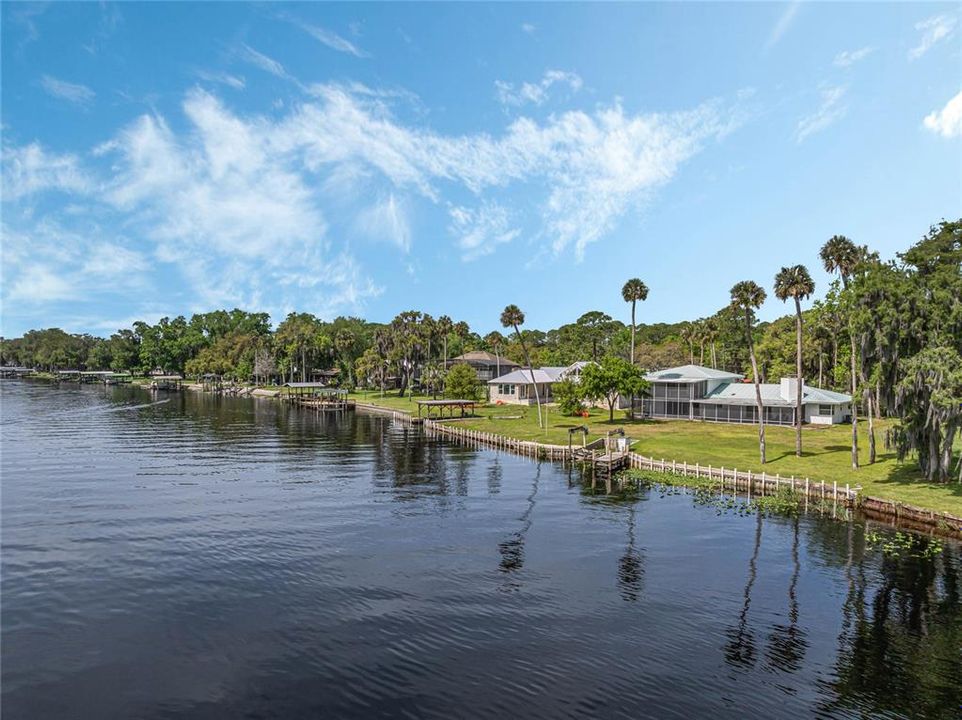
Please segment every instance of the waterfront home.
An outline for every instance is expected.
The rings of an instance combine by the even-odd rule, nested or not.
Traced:
[[[504,357],[499,357],[489,352],[483,351],[471,351],[452,359],[447,362],[447,370],[457,364],[467,364],[475,370],[480,381],[485,383],[498,377],[517,370],[520,366],[516,363]]]
[[[686,365],[648,373],[645,377],[651,384],[648,396],[640,401],[644,417],[652,417],[739,423],[757,423],[757,407],[754,383],[745,381],[742,375],[696,365]],[[805,423],[830,425],[849,421],[851,417],[851,396],[845,394],[803,385],[802,400],[802,419]],[[762,383],[760,387],[765,424],[794,425],[797,384],[796,378],[782,378],[779,383]]]
[[[580,361],[568,366],[549,366],[533,369],[521,368],[488,381],[489,397],[491,403],[526,404],[535,404],[536,400],[534,386],[537,382],[539,396],[542,403],[553,402],[552,386],[561,380],[568,379],[577,382],[580,378],[581,371],[588,362]]]

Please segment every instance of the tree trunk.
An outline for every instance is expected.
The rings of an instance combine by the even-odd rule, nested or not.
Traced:
[[[833,388],[837,387],[835,380],[835,375],[838,364],[838,345],[837,336],[833,334],[832,343],[832,380],[831,387]]]
[[[753,371],[753,378],[756,394],[756,399],[758,411],[759,435],[760,462],[764,465],[766,461],[766,454],[763,405],[761,397],[758,368],[751,335],[751,330],[750,317],[746,308],[746,333],[748,344],[751,364]]]
[[[520,334],[518,327],[514,325],[514,329],[521,345],[525,360],[528,367],[534,388],[536,401],[539,429],[543,427],[542,420],[542,416],[540,402],[540,395],[538,389],[538,385],[535,379],[529,355],[525,344]]]
[[[823,370],[824,360],[824,356],[820,346],[819,350],[818,361],[818,387],[820,388],[824,387],[824,379]]]
[[[716,351],[716,345],[714,339],[711,343],[711,356],[712,368],[715,369],[717,368]]]
[[[634,365],[635,357],[635,321],[636,301],[632,300],[631,317],[632,325],[631,330],[630,353],[630,361],[632,365]]]
[[[704,343],[703,340],[700,344],[700,360],[699,364],[702,365],[704,364]]]
[[[857,389],[856,354],[856,344],[854,332],[850,329],[851,349],[851,374],[852,396],[851,408],[852,410],[852,444],[851,457],[853,469],[859,469],[858,446],[857,419],[857,399],[856,401]]]
[[[803,386],[802,367],[802,325],[803,321],[800,303],[800,299],[796,294],[795,298],[796,314],[796,416],[795,420],[796,430],[796,456],[801,458],[802,452],[802,412],[803,408],[802,403]]]

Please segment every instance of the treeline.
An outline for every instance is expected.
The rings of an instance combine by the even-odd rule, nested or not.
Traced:
[[[66,333],[59,329],[35,330],[0,343],[0,361],[48,370],[67,369],[161,371],[196,376],[212,372],[240,382],[270,383],[282,380],[310,380],[313,370],[338,368],[342,386],[397,387],[403,395],[416,385],[431,392],[443,384],[448,360],[470,350],[485,350],[523,365],[567,365],[579,360],[619,357],[648,370],[692,362],[742,373],[761,382],[777,382],[780,377],[799,374],[810,384],[854,394],[857,414],[868,419],[870,460],[875,452],[874,419],[896,415],[903,421],[890,439],[904,454],[917,450],[923,471],[928,478],[946,480],[951,469],[953,441],[962,424],[962,221],[938,223],[918,242],[891,261],[881,261],[876,253],[839,235],[827,241],[818,260],[837,277],[822,299],[802,313],[799,303],[816,289],[804,265],[785,267],[772,282],[745,281],[733,287],[731,302],[706,319],[679,323],[634,323],[636,311],[649,292],[640,280],[630,279],[622,289],[627,323],[599,311],[587,311],[573,322],[547,331],[521,327],[525,316],[514,306],[516,324],[501,322],[503,330],[480,335],[465,323],[413,310],[402,312],[386,325],[346,316],[327,322],[307,313],[291,313],[272,330],[268,314],[224,310],[133,325],[106,338]],[[757,323],[755,313],[767,297],[763,286],[771,287],[777,299],[794,302],[798,311],[769,323]],[[857,465],[858,432],[853,422],[853,465]],[[499,319],[492,308],[492,326]]]

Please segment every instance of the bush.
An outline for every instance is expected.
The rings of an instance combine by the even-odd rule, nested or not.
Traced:
[[[447,373],[444,382],[444,393],[446,398],[455,399],[477,400],[480,398],[481,384],[474,369],[468,365],[463,363],[454,365]]]
[[[582,401],[582,391],[578,384],[570,380],[566,379],[554,384],[552,391],[561,412],[565,415],[577,415],[584,411],[584,405]]]

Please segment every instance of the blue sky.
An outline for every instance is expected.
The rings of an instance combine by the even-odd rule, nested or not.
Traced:
[[[505,303],[521,305],[530,327],[553,328],[593,308],[627,319],[619,288],[628,277],[641,277],[651,289],[638,321],[675,321],[707,315],[724,305],[734,282],[751,278],[767,287],[781,265],[805,263],[823,292],[829,281],[817,262],[817,250],[830,235],[843,233],[889,257],[918,239],[932,222],[962,215],[962,35],[958,4],[944,4],[257,4],[2,4],[3,241],[2,332],[9,337],[47,325],[105,335],[134,321],[230,307],[269,311],[276,322],[293,308],[326,317],[353,313],[381,322],[411,308],[462,319],[481,332],[495,328]],[[761,315],[773,319],[790,309],[770,298]]]

